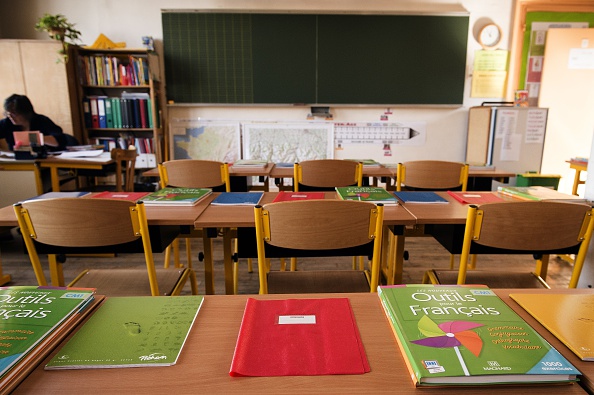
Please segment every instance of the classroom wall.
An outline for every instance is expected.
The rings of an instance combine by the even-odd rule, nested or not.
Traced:
[[[393,155],[384,161],[393,163],[406,160],[418,159],[465,160],[468,108],[486,101],[499,101],[503,98],[470,98],[470,86],[474,53],[480,46],[474,38],[481,27],[488,21],[496,22],[502,27],[504,34],[502,49],[509,49],[513,0],[461,0],[457,1],[431,0],[421,2],[396,0],[324,0],[287,0],[283,1],[265,0],[240,1],[236,0],[97,0],[93,1],[67,0],[0,0],[0,38],[45,39],[45,33],[34,31],[35,20],[45,12],[64,14],[82,33],[82,39],[85,44],[91,44],[101,32],[113,41],[126,43],[129,48],[141,47],[141,36],[153,36],[159,49],[162,38],[161,9],[184,9],[314,11],[380,13],[404,12],[415,14],[467,10],[469,15],[468,49],[464,101],[462,107],[392,107],[388,122],[426,122],[426,140],[423,146],[398,146],[393,148]],[[266,106],[240,106],[236,107],[206,106],[177,106],[168,108],[170,117],[213,119],[295,121],[305,120],[310,107]],[[377,122],[386,111],[386,107],[357,106],[353,107],[331,107],[335,122]]]

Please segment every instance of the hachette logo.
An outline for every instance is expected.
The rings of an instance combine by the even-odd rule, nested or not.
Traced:
[[[148,355],[142,356],[141,356],[138,358],[142,361],[162,360],[166,360],[167,358],[167,356],[160,353],[153,353]]]

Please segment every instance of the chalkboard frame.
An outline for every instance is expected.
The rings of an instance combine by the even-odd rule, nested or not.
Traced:
[[[239,105],[247,104],[290,105],[428,105],[460,106],[463,102],[466,67],[469,15],[348,14],[221,12],[194,12],[166,10],[162,13],[165,72],[167,84],[167,99],[174,103]]]

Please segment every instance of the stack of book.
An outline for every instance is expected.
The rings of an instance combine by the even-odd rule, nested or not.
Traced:
[[[207,188],[180,188],[166,187],[150,194],[142,198],[142,200],[146,206],[194,206],[201,200],[212,193],[212,190]]]
[[[574,382],[581,373],[491,290],[483,285],[440,286],[435,285],[378,286],[378,295],[402,353],[414,384],[418,386],[507,384],[518,383],[551,383]]]
[[[350,200],[363,201],[375,203],[381,203],[385,205],[398,205],[398,200],[395,195],[387,191],[381,187],[335,187],[336,191],[340,199],[345,200]]]
[[[82,321],[102,297],[95,298],[93,289],[84,289],[29,286],[0,287],[0,331],[2,338],[0,345],[0,393],[8,393],[44,358]]]
[[[585,202],[585,199],[575,195],[564,194],[553,189],[542,186],[529,186],[527,187],[498,187],[498,192],[504,195],[512,196],[523,200],[542,201],[557,201],[562,202],[566,201],[571,202]]]

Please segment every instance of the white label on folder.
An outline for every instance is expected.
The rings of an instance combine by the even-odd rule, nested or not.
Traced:
[[[314,315],[289,315],[287,316],[279,316],[278,323],[281,324],[316,324],[316,316]]]

